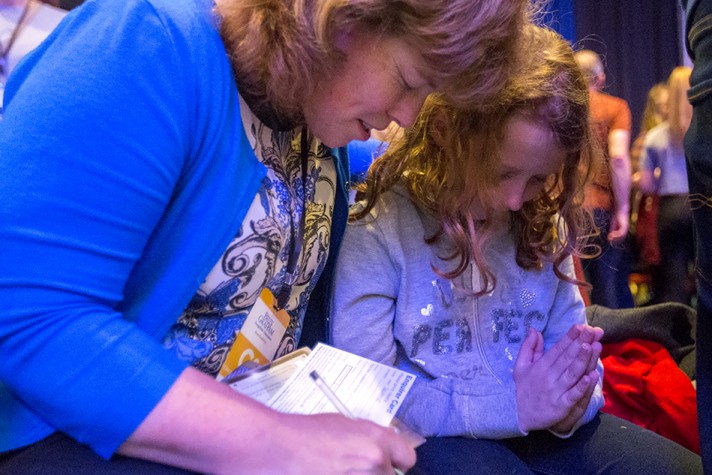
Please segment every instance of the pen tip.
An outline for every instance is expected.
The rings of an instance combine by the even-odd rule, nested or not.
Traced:
[[[315,369],[314,370],[310,372],[310,377],[314,380],[320,379],[319,378],[319,376]]]

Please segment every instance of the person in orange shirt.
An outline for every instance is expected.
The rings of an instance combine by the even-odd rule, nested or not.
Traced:
[[[598,172],[586,191],[585,205],[592,209],[600,234],[595,241],[601,248],[601,255],[593,259],[583,260],[583,266],[591,286],[591,302],[611,308],[626,308],[635,306],[628,284],[629,271],[624,242],[628,232],[630,206],[629,201],[631,182],[631,165],[629,153],[631,128],[631,114],[627,101],[601,92],[605,85],[606,77],[600,57],[592,50],[580,50],[575,53],[575,58],[589,85],[591,119],[594,132],[604,153],[605,162],[598,167]]]

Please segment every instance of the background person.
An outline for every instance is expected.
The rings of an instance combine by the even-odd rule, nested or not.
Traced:
[[[655,299],[660,302],[677,302],[692,306],[693,286],[690,271],[694,258],[694,247],[688,178],[682,140],[689,127],[692,113],[692,107],[687,98],[691,68],[682,66],[674,69],[670,75],[668,82],[669,93],[668,120],[649,131],[645,138],[642,156],[639,186],[644,193],[656,194],[659,198],[657,225],[657,236],[660,252],[660,284],[655,286],[661,294]]]
[[[583,260],[584,269],[592,287],[590,297],[592,303],[612,308],[633,308],[633,301],[628,282],[630,270],[625,249],[625,239],[628,232],[630,207],[631,167],[629,154],[631,125],[631,113],[626,101],[602,92],[605,86],[606,76],[600,57],[592,50],[580,50],[575,53],[575,58],[588,83],[591,117],[594,126],[595,136],[604,152],[604,161],[598,168],[597,175],[588,187],[586,193],[586,206],[592,209],[600,234],[594,241],[602,250],[598,257]]]
[[[635,297],[636,305],[647,303],[650,301],[657,302],[662,292],[658,287],[661,280],[659,276],[660,253],[657,235],[658,197],[656,194],[647,194],[642,192],[639,185],[640,177],[640,165],[646,133],[668,119],[668,87],[666,83],[657,83],[648,92],[640,126],[640,131],[631,148],[632,183],[631,198],[631,214],[630,233],[634,239],[635,248],[633,253],[635,261],[635,272],[645,276],[652,281],[652,286],[646,289],[639,287]],[[652,291],[652,300],[650,294],[646,290]]]

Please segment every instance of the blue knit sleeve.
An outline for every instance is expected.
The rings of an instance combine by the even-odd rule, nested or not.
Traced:
[[[0,131],[0,346],[0,451],[32,442],[57,429],[88,445],[104,457],[109,457],[146,417],[184,369],[143,326],[145,322],[130,321],[125,314],[127,285],[171,204],[186,185],[184,178],[193,165],[189,159],[196,147],[196,77],[212,73],[211,55],[225,60],[208,13],[199,13],[199,0],[91,0],[70,13],[44,44],[17,67],[5,92],[5,112]],[[167,322],[149,322],[159,329]],[[165,294],[167,304],[175,296]],[[135,301],[144,297],[131,293]],[[165,319],[158,310],[155,318]]]

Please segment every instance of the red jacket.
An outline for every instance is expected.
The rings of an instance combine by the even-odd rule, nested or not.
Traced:
[[[629,339],[622,342],[604,344],[601,356],[604,367],[603,391],[605,399],[604,412],[623,418],[668,438],[699,454],[700,448],[696,407],[696,392],[689,379],[676,364],[668,352],[662,345],[648,340],[636,339]]]

